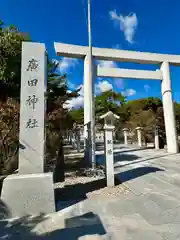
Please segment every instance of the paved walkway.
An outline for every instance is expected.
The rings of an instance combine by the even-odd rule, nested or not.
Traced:
[[[134,240],[138,239],[153,240],[151,239],[160,240],[176,240],[180,239],[180,154],[167,154],[165,150],[156,151],[153,149],[146,150],[121,148],[120,152],[115,151],[115,167],[116,177],[120,178],[123,183],[132,190],[128,194],[123,195],[119,198],[102,198],[94,200],[90,199],[85,200],[73,206],[70,214],[66,216],[68,229],[80,229],[87,230],[86,234],[93,234],[97,233],[104,237],[102,239],[121,240]]]
[[[154,239],[180,239],[180,154],[168,154],[163,150],[159,151],[151,150],[132,150],[128,150],[120,153],[115,156],[115,170],[117,174],[116,176],[133,191],[134,195],[130,196],[127,196],[127,200],[123,201],[119,201],[117,210],[119,215],[121,224],[124,228],[124,239],[152,239],[154,236]]]
[[[180,154],[167,154],[165,150],[156,151],[153,149],[146,150],[126,149],[122,149],[120,153],[115,153],[115,165],[116,177],[120,178],[122,182],[132,190],[129,194],[121,197],[121,199],[105,199],[93,202],[93,201],[86,200],[80,204],[77,211],[80,215],[89,212],[97,214],[101,220],[102,225],[106,232],[103,239],[114,239],[121,240],[131,239],[135,240],[138,239],[153,240],[165,239],[175,240],[180,239]],[[92,221],[95,227],[98,225]]]
[[[87,199],[71,206],[70,208],[50,215],[47,220],[38,219],[35,229],[38,233],[47,231],[51,232],[45,237],[29,236],[25,238],[25,235],[17,235],[17,238],[9,238],[14,239],[62,239],[74,240],[81,236],[88,234],[100,234],[105,240],[137,240],[161,240],[176,240],[180,239],[180,154],[168,154],[164,151],[146,150],[141,150],[122,148],[120,153],[115,152],[115,167],[116,175],[127,187],[131,189],[129,193],[118,198],[107,198],[91,199]]]

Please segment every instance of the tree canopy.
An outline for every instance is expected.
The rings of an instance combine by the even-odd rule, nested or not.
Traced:
[[[17,168],[17,164],[19,144],[19,107],[20,93],[21,71],[21,57],[22,41],[31,41],[28,35],[21,32],[14,26],[5,26],[1,20],[0,22],[0,109],[1,113],[0,120],[0,127],[1,131],[0,138],[0,147],[1,151],[0,158],[0,174],[10,173]],[[64,109],[63,105],[66,101],[78,96],[78,90],[71,92],[68,91],[67,80],[67,75],[61,75],[58,69],[58,63],[50,60],[47,55],[48,60],[47,71],[47,93],[46,97],[47,101],[46,128],[46,164],[49,160],[55,159],[58,165],[63,154],[62,149],[62,129],[71,128],[72,123],[72,119],[67,109]]]
[[[145,141],[153,141],[154,137],[154,131],[158,126],[160,136],[165,140],[165,126],[164,121],[162,99],[155,97],[151,97],[127,101],[126,97],[120,93],[109,91],[102,93],[95,97],[95,110],[96,122],[102,123],[102,121],[99,121],[99,117],[108,111],[112,111],[121,117],[116,123],[116,130],[121,132],[124,127],[129,128],[130,131],[134,131],[137,126],[143,127],[143,136]],[[82,106],[81,108],[71,110],[70,113],[74,121],[83,124],[83,118],[84,114]],[[174,103],[175,105],[176,123],[178,134],[180,134],[180,103]]]
[[[21,49],[22,41],[30,41],[28,34],[23,33],[19,31],[16,27],[12,25],[7,27],[2,23],[4,22],[0,21],[0,93],[1,99],[7,97],[7,95],[11,97],[18,97],[20,94],[20,87],[21,65]]]

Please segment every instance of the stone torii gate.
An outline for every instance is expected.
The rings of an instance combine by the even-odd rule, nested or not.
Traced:
[[[97,48],[93,47],[92,50],[93,59],[113,61],[124,62],[129,62],[149,64],[155,64],[160,65],[160,69],[155,71],[136,70],[115,68],[104,68],[100,67],[96,68],[95,63],[94,66],[93,75],[100,77],[125,78],[145,79],[160,80],[161,84],[162,99],[164,112],[165,127],[167,144],[167,151],[170,153],[176,153],[179,151],[177,141],[177,136],[175,120],[174,107],[172,97],[172,92],[170,74],[170,70],[169,65],[180,66],[180,55],[158,54],[154,53],[142,52],[129,51],[112,49],[102,48]],[[92,107],[93,97],[94,82],[90,82],[88,71],[89,58],[88,55],[88,46],[83,46],[73,45],[61,43],[54,43],[56,54],[59,56],[74,58],[79,58],[84,59],[84,124],[86,125],[84,131],[84,136],[87,140],[87,124],[91,121],[93,114]]]

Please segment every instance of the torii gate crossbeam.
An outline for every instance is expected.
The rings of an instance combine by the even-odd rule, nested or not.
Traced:
[[[173,153],[177,153],[178,151],[177,136],[175,120],[174,107],[172,97],[172,92],[170,76],[170,72],[169,65],[180,66],[180,55],[160,54],[144,52],[140,52],[121,50],[101,48],[97,48],[93,47],[92,52],[93,58],[100,60],[114,61],[125,62],[131,62],[149,64],[157,64],[161,66],[159,71],[155,71],[133,70],[128,69],[98,68],[98,71],[94,65],[94,73],[96,76],[121,77],[128,77],[140,79],[150,79],[159,80],[163,83],[161,85],[165,124],[167,147],[168,152]],[[93,83],[91,84],[88,77],[88,46],[83,46],[73,45],[61,43],[54,43],[55,49],[57,55],[66,57],[75,58],[85,59],[84,64],[84,122],[85,124],[89,123],[92,116],[89,115],[93,111],[89,111],[92,106],[91,102],[93,98]],[[85,127],[85,138],[87,137],[86,133],[87,129]]]

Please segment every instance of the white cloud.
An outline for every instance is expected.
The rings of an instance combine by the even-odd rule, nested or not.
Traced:
[[[151,88],[149,85],[144,85],[144,88],[147,93]]]
[[[138,22],[138,21],[137,17],[135,13],[130,13],[129,15],[125,16],[124,16],[120,14],[118,15],[116,11],[117,10],[112,10],[114,11],[110,11],[109,14],[112,21],[119,24],[120,28],[120,30],[124,32],[125,37],[128,42],[132,44],[133,43],[133,39],[137,28]]]
[[[61,72],[63,72],[68,70],[68,69],[73,67],[74,68],[78,63],[79,62],[78,59],[71,58],[67,58],[65,57],[60,61],[59,68]]]
[[[71,93],[72,91],[71,90],[67,90],[67,93]]]
[[[99,59],[98,64],[98,66],[102,67],[113,68],[117,67],[117,64],[115,62],[111,61],[100,61]]]
[[[75,98],[72,99],[65,102],[64,107],[68,109],[77,108],[83,106],[84,102],[84,87],[85,86],[81,85],[76,88],[76,89],[81,88],[81,90],[79,92],[79,97]],[[103,81],[98,82],[100,83],[95,84],[95,94],[99,94],[99,93],[107,91],[113,89],[113,85],[109,82],[107,80],[103,80]],[[71,92],[70,90],[69,92]]]
[[[127,89],[123,92],[122,93],[123,95],[129,97],[127,96],[132,96],[136,94],[136,90],[132,89]]]
[[[84,87],[85,86],[81,85],[76,89],[81,88],[81,90],[79,92],[79,97],[75,98],[72,99],[65,102],[64,107],[69,109],[76,108],[83,106],[84,100]]]
[[[98,94],[99,93],[108,91],[113,89],[113,85],[109,82],[106,80],[105,80],[98,82],[95,86],[95,93]]]
[[[118,67],[116,63],[117,62],[111,61],[97,61],[98,66],[106,68],[116,68]],[[118,88],[123,88],[123,79],[119,78],[115,78],[114,80],[113,78],[114,85]],[[102,84],[102,88],[106,88],[105,89],[109,87],[109,89],[104,91],[107,91],[111,89],[113,88],[112,84],[107,81],[102,81],[98,83],[101,84]],[[97,84],[96,89],[100,88],[99,87]],[[97,78],[100,80],[102,80],[102,78]],[[100,92],[102,92],[101,90]],[[104,85],[106,86],[103,86]],[[111,85],[111,88],[110,87]]]
[[[60,64],[59,65],[59,67],[58,65],[59,70],[61,73],[65,73],[67,71],[71,68],[73,68],[79,63],[78,59],[64,57],[59,61],[55,59],[53,61]]]

